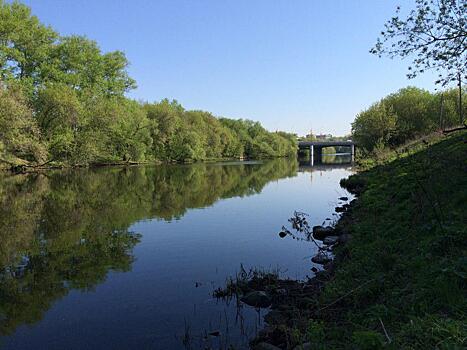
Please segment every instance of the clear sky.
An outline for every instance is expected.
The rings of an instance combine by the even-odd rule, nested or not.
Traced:
[[[282,130],[305,134],[312,128],[314,133],[324,132],[340,135],[350,132],[350,124],[357,113],[382,97],[404,86],[411,85],[434,90],[433,76],[429,75],[410,81],[405,77],[408,61],[381,59],[368,53],[387,19],[392,16],[398,3],[410,7],[412,1],[402,0],[130,0],[23,0],[43,22],[50,25],[62,34],[79,34],[95,40],[104,51],[123,50],[130,61],[129,73],[138,82],[138,88],[128,95],[133,98],[155,102],[163,98],[176,99],[187,109],[203,109],[220,116],[258,120],[269,130]]]

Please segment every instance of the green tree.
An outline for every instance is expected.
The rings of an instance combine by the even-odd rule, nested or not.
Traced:
[[[13,78],[20,79],[36,84],[40,82],[44,67],[49,59],[52,47],[58,37],[57,33],[50,28],[40,23],[37,17],[32,15],[30,8],[16,1],[10,4],[0,0],[0,79],[5,80]]]
[[[381,36],[370,52],[380,56],[385,55],[404,58],[413,57],[412,63],[409,67],[408,77],[413,78],[427,70],[435,70],[439,76],[436,82],[445,86],[452,82],[456,81],[458,86],[458,110],[460,123],[463,124],[462,82],[467,80],[467,19],[465,15],[467,11],[467,0],[415,0],[415,8],[411,10],[405,19],[400,16],[401,7],[397,7],[396,15],[391,18],[385,25],[385,30],[381,32]]]
[[[398,145],[403,143],[416,137],[421,136],[435,130],[438,126],[438,110],[434,104],[434,95],[427,91],[413,87],[407,87],[396,92],[384,98],[384,102],[389,106],[397,117],[395,129],[390,141],[391,145]]]
[[[123,53],[118,51],[103,54],[96,42],[81,36],[69,36],[67,37],[62,37],[57,45],[55,45],[50,55],[50,63],[44,78],[47,80],[63,83],[84,94],[103,94],[107,96],[123,96],[123,94],[136,86],[135,81],[128,76],[126,69],[128,65],[128,61]]]
[[[0,146],[3,159],[14,159],[18,162],[44,161],[56,165],[85,165],[107,163],[156,160],[180,162],[227,158],[266,158],[290,156],[296,152],[295,139],[284,133],[272,133],[263,128],[260,123],[247,120],[229,120],[225,118],[218,118],[206,111],[186,111],[176,100],[170,101],[166,99],[155,103],[140,103],[125,97],[126,93],[137,85],[127,72],[128,61],[121,51],[103,53],[96,42],[80,35],[61,36],[50,28],[45,26],[32,14],[29,8],[17,2],[10,4],[0,0],[0,80],[5,91],[10,91],[12,86],[21,87],[23,97],[5,97],[5,110],[17,108],[3,115],[2,131],[5,136]],[[23,117],[11,122],[15,131],[6,130],[15,113]],[[15,108],[11,103],[14,99],[17,103]],[[19,111],[20,104],[24,110]]]
[[[110,138],[108,147],[113,149],[113,152],[116,159],[127,161],[131,160],[136,161],[140,161],[145,160],[151,146],[152,142],[150,135],[150,130],[155,125],[148,118],[141,105],[134,101],[126,99],[114,99],[113,103],[109,104],[110,108],[108,112],[111,116],[112,124],[110,125]]]
[[[63,84],[48,84],[39,90],[36,100],[36,118],[42,131],[42,135],[49,149],[51,160],[58,161],[63,161],[72,160],[76,150],[76,143],[83,125],[83,108],[75,90]]]
[[[152,133],[153,141],[153,152],[154,158],[165,160],[170,160],[170,143],[181,124],[181,117],[184,112],[183,108],[176,100],[170,101],[167,99],[163,99],[160,103],[146,104],[144,106],[148,118],[154,122],[157,127],[157,132],[155,129]]]
[[[24,164],[38,164],[44,162],[47,156],[47,151],[41,141],[41,134],[35,118],[32,111],[29,107],[25,98],[19,87],[11,87],[7,89],[0,86],[0,162],[6,163],[11,165]]]
[[[368,151],[372,151],[376,146],[380,145],[384,146],[387,145],[396,128],[397,119],[391,106],[388,106],[386,102],[383,100],[374,104],[364,111],[359,113],[352,124],[352,135],[354,140],[362,147]]]

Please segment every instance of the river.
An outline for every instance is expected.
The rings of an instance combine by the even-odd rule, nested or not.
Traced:
[[[231,162],[206,164],[112,167],[47,171],[39,174],[0,176],[0,349],[168,349],[201,348],[226,349],[232,344],[237,349],[247,348],[248,341],[262,326],[264,312],[238,303],[218,300],[212,297],[213,289],[224,285],[227,279],[243,269],[258,268],[279,271],[281,276],[302,279],[313,275],[311,257],[316,250],[310,242],[279,237],[278,233],[296,209],[308,213],[310,225],[319,225],[327,218],[334,219],[339,197],[349,194],[339,187],[339,180],[351,174],[350,165],[332,165],[341,162],[338,157],[320,165],[310,166],[305,163],[283,159],[260,162]]]

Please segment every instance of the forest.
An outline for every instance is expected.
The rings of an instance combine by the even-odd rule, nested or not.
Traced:
[[[414,87],[406,87],[385,97],[357,115],[352,125],[352,137],[362,149],[368,152],[374,152],[389,148],[396,148],[408,142],[438,130],[442,130],[462,124],[460,115],[467,115],[467,106],[463,105],[463,113],[459,114],[459,96],[458,89],[454,88],[433,93]]]
[[[269,132],[257,122],[214,117],[210,112],[185,110],[178,101],[165,99],[155,102],[141,102],[126,97],[126,93],[136,88],[136,83],[127,72],[129,62],[122,51],[103,52],[95,41],[79,35],[62,36],[53,29],[40,22],[27,6],[18,2],[8,3],[0,1],[0,167],[35,166],[81,166],[130,162],[173,161],[179,162],[231,158],[247,158],[254,159],[291,156],[296,152],[296,135],[280,132]]]

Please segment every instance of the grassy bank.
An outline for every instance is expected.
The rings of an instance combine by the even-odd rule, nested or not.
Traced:
[[[367,169],[341,181],[341,185],[357,195],[358,199],[345,206],[345,212],[330,233],[340,238],[333,248],[335,260],[324,265],[325,270],[317,272],[314,278],[304,281],[281,280],[277,275],[256,276],[231,282],[226,289],[216,291],[216,297],[235,296],[242,300],[258,293],[266,293],[271,310],[265,317],[268,325],[251,344],[254,349],[462,349],[467,345],[466,313],[467,239],[467,132],[463,131],[449,136],[435,135],[416,141],[395,152],[387,152],[383,157],[363,164]],[[307,222],[298,224],[298,231],[311,232]],[[290,232],[281,232],[285,238]]]
[[[348,188],[363,190],[351,214],[352,221],[347,228],[353,238],[349,244],[336,251],[342,259],[333,277],[326,285],[319,301],[319,308],[325,308],[319,314],[320,321],[313,321],[309,328],[312,335],[309,340],[315,344],[327,348],[379,348],[384,347],[398,349],[453,349],[462,348],[467,345],[466,312],[467,304],[466,293],[467,259],[466,255],[467,223],[467,131],[447,137],[431,139],[432,145],[427,141],[415,144],[407,152],[394,155],[393,160],[353,176],[342,184]]]

